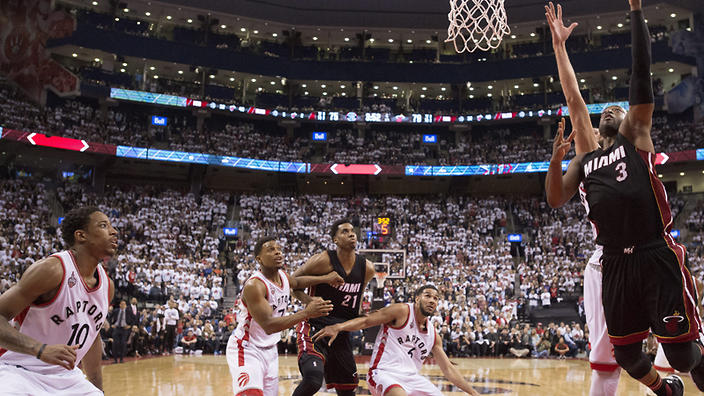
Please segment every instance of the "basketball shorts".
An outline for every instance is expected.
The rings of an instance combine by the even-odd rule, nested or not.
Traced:
[[[349,390],[356,389],[358,385],[358,378],[357,367],[355,362],[349,337],[349,333],[341,331],[333,342],[331,346],[328,346],[329,339],[322,339],[313,343],[310,337],[325,326],[318,325],[309,323],[308,321],[303,321],[296,326],[299,367],[309,359],[320,359],[323,363],[325,383],[328,389],[333,388],[343,390]]]
[[[613,346],[609,338],[602,302],[602,269],[600,261],[602,256],[602,248],[599,246],[592,255],[584,271],[584,305],[587,325],[589,329],[589,341],[591,348],[589,358],[590,364],[592,369],[602,371],[613,371],[619,368],[613,353]]]
[[[246,341],[241,341],[232,335],[228,341],[226,352],[226,356],[229,368],[233,381],[233,392],[235,396],[278,396],[278,351],[276,345],[266,348],[259,348]]]
[[[82,371],[78,367],[71,370],[66,370],[53,374],[41,374],[19,366],[4,364],[0,364],[0,394],[5,395],[20,396],[40,396],[73,395],[102,396],[103,392],[86,379]]]
[[[442,392],[425,377],[418,374],[403,374],[392,371],[377,368],[369,371],[367,380],[371,394],[375,396],[382,396],[395,387],[402,388],[410,396],[443,396]]]
[[[696,287],[686,261],[686,253],[684,247],[675,243],[666,243],[664,239],[636,247],[615,250],[604,248],[602,263],[603,284],[602,299],[609,336],[613,345],[626,345],[642,341],[652,331],[660,343],[686,342],[697,338],[701,327],[701,320],[698,313]]]

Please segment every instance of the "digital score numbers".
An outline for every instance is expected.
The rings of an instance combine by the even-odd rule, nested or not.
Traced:
[[[390,217],[384,217],[378,216],[380,217],[376,217],[373,226],[373,232],[378,236],[387,236],[391,235],[392,231],[392,227]]]

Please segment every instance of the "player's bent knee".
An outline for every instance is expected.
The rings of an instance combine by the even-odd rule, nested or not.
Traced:
[[[700,349],[692,342],[686,342],[684,343],[664,343],[662,344],[665,355],[672,368],[680,372],[689,372],[699,363],[701,354]]]
[[[250,389],[239,392],[235,395],[237,396],[263,396],[263,391],[258,389]]]
[[[614,345],[614,355],[617,363],[629,373],[629,375],[636,379],[639,379],[647,375],[650,371],[652,365],[648,357],[642,351],[641,343],[634,343],[636,344],[622,345]]]
[[[405,390],[399,385],[392,385],[391,387],[387,388],[385,394],[384,392],[384,396],[407,396],[407,394]]]

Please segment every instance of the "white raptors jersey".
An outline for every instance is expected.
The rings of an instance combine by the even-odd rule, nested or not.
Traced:
[[[267,348],[275,345],[280,341],[281,337],[278,332],[268,335],[263,329],[252,317],[242,299],[240,299],[238,315],[238,326],[232,335],[240,341],[245,342],[261,348]],[[267,289],[267,299],[272,308],[272,317],[280,317],[284,315],[290,304],[290,289],[287,276],[283,271],[279,270],[278,274],[280,278],[282,286],[280,287],[266,278],[262,273],[258,271],[253,274],[245,283],[255,278],[263,282]]]
[[[101,264],[97,266],[98,282],[92,289],[88,288],[79,271],[73,255],[70,251],[63,251],[50,256],[60,259],[63,269],[63,277],[57,293],[52,301],[39,305],[32,304],[14,319],[15,325],[20,332],[48,345],[63,344],[71,346],[78,345],[76,362],[76,366],[90,349],[106,318],[109,302],[109,280]],[[0,363],[22,366],[26,369],[44,374],[62,373],[66,370],[61,366],[47,364],[33,356],[1,349]]]
[[[434,345],[436,334],[434,327],[426,317],[426,326],[427,332],[422,332],[417,325],[414,312],[414,304],[408,302],[409,313],[405,323],[400,327],[396,328],[384,323],[377,336],[371,360],[370,371],[376,369],[387,370],[402,374],[413,375],[418,373],[424,361],[429,355]]]

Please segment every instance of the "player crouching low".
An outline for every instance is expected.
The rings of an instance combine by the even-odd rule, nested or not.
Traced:
[[[426,378],[420,375],[419,371],[424,361],[432,354],[445,377],[456,386],[472,395],[479,395],[452,364],[442,348],[442,341],[429,320],[435,311],[439,300],[439,294],[436,286],[426,285],[419,288],[415,294],[415,303],[399,303],[390,305],[365,317],[361,317],[323,328],[313,336],[313,341],[326,337],[330,337],[329,344],[335,339],[340,331],[355,331],[375,326],[382,325],[376,339],[367,380],[372,395],[403,396],[442,395],[441,391]]]

